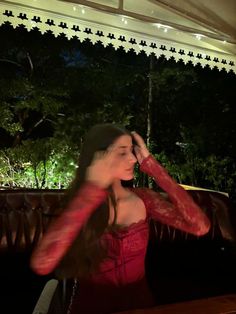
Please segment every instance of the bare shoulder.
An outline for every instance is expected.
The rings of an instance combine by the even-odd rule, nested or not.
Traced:
[[[146,208],[149,207],[149,204],[155,202],[161,202],[169,200],[168,196],[166,193],[158,191],[148,188],[144,187],[146,188],[136,188],[132,189],[133,193],[137,195],[143,202]]]
[[[134,194],[138,197],[142,199],[146,197],[145,196],[151,195],[151,194],[155,193],[154,191],[148,188],[144,187],[135,187],[137,188],[133,188],[132,187],[131,192]]]

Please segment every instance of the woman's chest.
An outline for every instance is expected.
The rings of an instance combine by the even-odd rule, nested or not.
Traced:
[[[115,206],[110,205],[110,212],[109,225],[110,223],[111,225],[115,218],[115,224],[122,226],[128,226],[134,223],[138,223],[138,222],[146,219],[146,209],[143,202],[140,198],[139,198],[135,196],[126,200],[122,200],[117,202]]]
[[[118,257],[127,258],[136,256],[141,255],[145,255],[148,241],[149,237],[149,232],[148,223],[146,219],[145,220],[141,220],[137,223],[134,223],[128,227],[117,228],[117,229],[104,234],[102,238],[103,245],[105,245],[107,251],[108,257]]]

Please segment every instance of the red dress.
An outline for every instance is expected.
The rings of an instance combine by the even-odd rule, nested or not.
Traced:
[[[107,258],[101,263],[99,271],[86,280],[80,280],[71,308],[72,314],[93,313],[102,314],[131,309],[149,307],[155,305],[145,278],[145,261],[149,232],[149,219],[151,218],[193,234],[200,235],[207,233],[210,227],[210,223],[207,217],[192,199],[189,194],[172,179],[161,165],[150,155],[141,163],[140,170],[155,178],[156,183],[169,195],[169,200],[165,199],[158,193],[146,188],[136,188],[130,189],[142,199],[147,211],[146,219],[141,221],[111,232],[105,232],[101,239],[108,249]],[[50,227],[32,255],[31,264],[36,273],[44,275],[53,271],[62,257],[92,213],[107,196],[107,192],[90,183],[86,183],[78,192],[77,196],[73,199],[68,208]]]

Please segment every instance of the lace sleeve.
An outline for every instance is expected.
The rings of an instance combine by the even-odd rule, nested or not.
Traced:
[[[106,191],[90,183],[86,183],[83,187],[81,187],[77,194],[68,205],[68,208],[51,224],[31,256],[31,268],[37,273],[41,275],[46,275],[53,271],[74,240],[84,224],[86,223],[93,212],[105,199],[107,195]]]
[[[198,235],[202,235],[208,232],[210,227],[210,222],[205,214],[193,200],[191,196],[178,184],[172,179],[164,168],[163,168],[151,155],[144,159],[141,165],[141,170],[154,178],[156,182],[168,195],[168,200],[161,196],[161,194],[148,189],[144,189],[140,196],[142,197],[148,212],[148,215],[155,219],[190,233]]]

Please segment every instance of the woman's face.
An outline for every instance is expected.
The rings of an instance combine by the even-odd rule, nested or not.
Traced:
[[[117,159],[117,166],[115,172],[117,179],[124,180],[129,180],[133,179],[134,175],[134,167],[137,160],[134,154],[133,153],[133,145],[131,136],[127,135],[122,135],[116,140],[112,146],[112,149],[115,155],[115,159]]]

